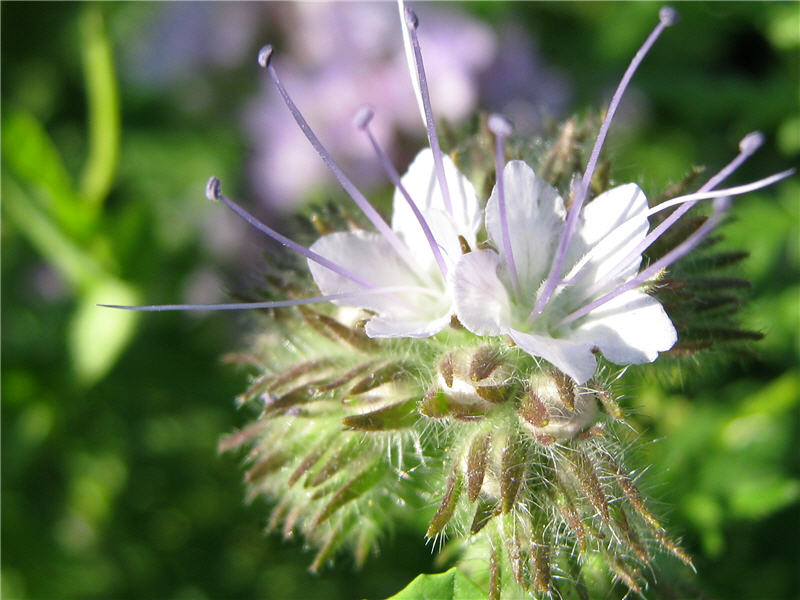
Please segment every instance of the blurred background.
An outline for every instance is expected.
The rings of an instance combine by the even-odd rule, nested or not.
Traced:
[[[232,402],[248,376],[223,363],[222,355],[241,349],[251,323],[246,314],[134,314],[97,309],[95,302],[130,303],[216,302],[248,288],[271,246],[252,236],[234,217],[203,197],[209,175],[221,177],[227,193],[288,234],[293,230],[292,214],[311,203],[345,200],[254,61],[266,40],[276,46],[275,65],[317,133],[360,187],[387,198],[386,185],[364,140],[351,125],[352,112],[365,101],[376,107],[376,131],[402,171],[425,140],[405,63],[394,3],[3,3],[2,33],[2,597],[15,598],[383,598],[400,589],[419,572],[439,570],[419,531],[396,530],[360,573],[346,556],[316,577],[305,570],[314,554],[263,530],[269,507],[260,501],[245,506],[237,457],[216,454],[219,437],[245,421]],[[699,587],[707,598],[789,599],[797,595],[800,518],[799,372],[800,252],[800,181],[796,178],[736,201],[723,244],[751,254],[734,272],[753,282],[741,314],[745,327],[765,333],[765,340],[734,352],[713,351],[679,363],[668,377],[645,377],[626,403],[642,436],[641,467],[652,465],[642,480],[673,531],[697,559]],[[608,143],[617,182],[636,181],[650,194],[679,179],[695,164],[714,172],[734,156],[741,136],[757,128],[766,134],[767,144],[730,182],[739,184],[797,164],[800,153],[800,12],[796,3],[680,3],[681,22],[662,37],[634,80]],[[459,127],[481,110],[501,110],[515,119],[518,132],[532,137],[549,131],[561,118],[604,106],[633,53],[656,22],[658,5],[647,3],[476,3],[419,4],[420,32],[437,117]]]

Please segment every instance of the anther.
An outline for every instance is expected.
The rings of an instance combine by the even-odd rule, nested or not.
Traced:
[[[258,64],[263,68],[267,68],[270,63],[273,51],[273,48],[271,44],[267,44],[260,49],[258,55]]]
[[[372,120],[375,114],[373,107],[368,105],[365,105],[358,109],[353,118],[353,123],[355,127],[362,131],[368,127]]]
[[[222,194],[220,179],[215,176],[211,176],[208,181],[206,185],[205,191],[206,197],[210,200],[219,200]]]
[[[659,14],[659,19],[662,24],[666,27],[674,25],[679,19],[679,15],[676,10],[669,6],[665,6],[660,9]]]
[[[509,119],[502,115],[494,113],[490,115],[488,118],[487,124],[490,131],[495,135],[501,137],[509,137],[513,132],[513,125]]]
[[[764,135],[759,131],[755,131],[746,135],[739,143],[739,149],[743,154],[750,155],[757,151],[764,143]]]
[[[405,13],[405,17],[406,25],[411,29],[417,29],[418,25],[418,18],[416,14],[412,9],[406,8]]]

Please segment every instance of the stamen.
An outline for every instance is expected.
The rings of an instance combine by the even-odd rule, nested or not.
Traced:
[[[536,304],[530,316],[531,322],[538,317],[551,298],[560,279],[563,265],[571,239],[577,225],[577,221],[587,196],[591,180],[603,145],[611,123],[625,91],[637,68],[663,31],[677,21],[677,12],[668,7],[662,7],[659,13],[659,22],[635,55],[625,72],[612,98],[601,126],[582,179],[567,217],[552,266]]]
[[[425,288],[409,288],[405,286],[396,286],[376,289],[365,291],[342,293],[323,296],[289,300],[241,303],[206,304],[186,304],[133,306],[125,305],[99,304],[95,305],[100,307],[143,312],[186,311],[207,311],[263,309],[287,307],[329,302],[362,297],[366,294],[394,293],[411,289],[425,292]]]
[[[691,235],[683,242],[647,268],[639,272],[637,276],[622,284],[612,291],[564,317],[557,325],[560,326],[571,322],[585,315],[628,291],[643,284],[697,247],[715,228],[730,208],[731,202],[728,196],[714,200],[714,213]]]
[[[668,201],[666,201],[650,209],[647,213],[648,217],[652,215],[677,205],[695,204],[701,200],[714,198],[738,196],[767,187],[794,174],[796,169],[792,168],[772,175],[750,183],[714,191],[701,192],[697,192],[677,197]]]
[[[698,189],[698,193],[712,190],[734,172],[751,156],[760,148],[764,141],[763,133],[753,132],[744,137],[739,144],[740,153],[727,165]],[[682,206],[668,216],[665,220],[652,230],[641,244],[641,253],[651,245],[668,229],[693,207],[697,202],[691,202]],[[668,203],[663,203],[658,207],[661,207]]]
[[[701,187],[697,192],[677,197],[659,204],[648,211],[647,216],[651,216],[659,212],[677,205],[682,205],[666,218],[661,223],[648,233],[646,237],[608,272],[606,280],[612,277],[633,262],[685,214],[701,200],[729,196],[737,196],[769,186],[794,174],[795,170],[791,169],[777,173],[751,183],[715,191],[708,191],[715,187],[728,176],[757,149],[759,144],[746,143],[746,140],[758,142],[758,138],[753,138],[751,133],[739,144],[742,151],[737,157]],[[591,294],[595,292],[604,284],[598,281],[586,293]],[[577,273],[569,282],[573,283],[578,277]]]
[[[258,58],[259,65],[268,70],[273,81],[289,110],[301,130],[345,191],[347,192],[365,215],[386,239],[402,259],[410,266],[414,266],[414,261],[405,245],[375,209],[335,162],[332,157],[318,139],[282,84],[276,70],[271,62],[273,50],[271,45],[266,45],[259,51]]]
[[[222,194],[220,179],[212,176],[206,186],[206,194],[209,199],[221,201],[230,209],[249,224],[279,243],[342,276],[366,288],[374,288],[374,285],[321,255],[299,244],[277,232],[260,221],[240,206]]]
[[[434,162],[437,178],[442,194],[446,210],[452,216],[452,206],[444,169],[442,155],[434,122],[426,76],[424,68],[420,46],[416,30],[418,23],[418,18],[414,12],[406,7],[405,14],[406,27],[408,31],[413,52],[414,61],[419,82],[420,95],[425,113],[426,129],[430,147],[433,153]]]
[[[447,277],[447,267],[435,238],[427,222],[408,192],[402,183],[400,176],[388,157],[376,140],[369,126],[374,114],[372,107],[364,106],[354,116],[354,125],[366,134],[382,166],[393,185],[401,192],[418,221],[430,246],[443,278]]]
[[[513,127],[510,121],[501,115],[493,114],[488,117],[488,126],[490,130],[496,137],[495,153],[496,163],[496,182],[498,194],[498,205],[505,258],[513,288],[517,299],[519,299],[521,294],[518,275],[513,254],[508,225],[504,189],[504,170],[505,156],[504,141],[507,136],[511,135]]]

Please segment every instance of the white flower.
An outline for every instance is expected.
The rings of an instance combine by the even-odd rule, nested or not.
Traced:
[[[507,335],[520,347],[533,356],[542,357],[580,383],[590,380],[596,369],[595,352],[599,349],[608,360],[620,364],[639,364],[655,360],[659,352],[670,349],[678,337],[669,318],[657,300],[636,289],[628,290],[577,319],[565,322],[564,318],[636,277],[641,261],[641,252],[626,265],[619,265],[648,234],[647,203],[644,193],[634,184],[621,185],[600,195],[584,208],[564,261],[565,284],[560,284],[538,317],[530,318],[555,257],[566,217],[565,204],[554,188],[540,178],[523,161],[511,161],[504,167],[503,178],[509,242],[518,279],[519,293],[515,289],[504,249],[499,193],[496,185],[486,207],[485,218],[488,237],[498,250],[478,250],[462,256],[452,274],[457,318],[466,328],[477,335]]]
[[[437,333],[449,324],[454,311],[452,293],[445,273],[451,270],[461,255],[459,236],[463,237],[471,247],[475,246],[477,232],[481,224],[481,213],[474,187],[447,156],[442,158],[451,200],[451,214],[447,212],[440,188],[437,184],[433,154],[429,148],[419,153],[401,180],[402,185],[413,200],[430,229],[444,264],[441,270],[420,223],[400,189],[394,191],[392,229],[409,250],[411,262],[405,261],[382,234],[367,232],[337,232],[321,237],[309,249],[370,283],[377,289],[390,289],[394,292],[377,293],[352,280],[311,260],[307,262],[313,278],[322,293],[326,295],[365,293],[334,302],[343,305],[364,308],[377,313],[366,325],[366,333],[371,337],[426,337]]]

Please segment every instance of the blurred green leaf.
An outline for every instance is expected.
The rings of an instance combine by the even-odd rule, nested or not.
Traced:
[[[46,260],[59,270],[60,274],[75,288],[84,288],[102,275],[103,271],[91,256],[66,235],[52,220],[9,175],[3,176],[3,208],[12,221]]]
[[[452,568],[444,573],[429,575],[423,574],[414,579],[408,586],[388,600],[473,600],[486,597],[486,593],[479,587],[467,578],[457,568]]]
[[[766,477],[747,479],[743,481],[734,489],[730,499],[730,506],[733,515],[741,518],[760,519],[786,507],[800,498],[800,481],[787,478],[764,476]]]
[[[131,339],[139,313],[131,311],[117,310],[99,307],[95,304],[112,302],[117,304],[132,305],[141,302],[137,291],[129,285],[111,277],[105,277],[95,282],[82,297],[69,325],[68,346],[76,375],[81,383],[90,384],[103,377],[115,362],[120,353]]]
[[[92,205],[100,205],[107,195],[113,181],[119,157],[120,134],[119,101],[112,51],[106,32],[102,14],[98,9],[93,7],[85,13],[82,22],[82,54],[85,76],[85,83],[88,96],[88,121],[89,151],[82,175],[80,187],[82,196]]]
[[[58,150],[43,126],[32,114],[18,110],[11,110],[4,115],[2,125],[2,146],[3,162],[22,182],[35,188],[47,211],[60,227],[72,234],[80,235],[86,231],[89,222],[88,215],[79,207],[72,190],[72,182]]]

